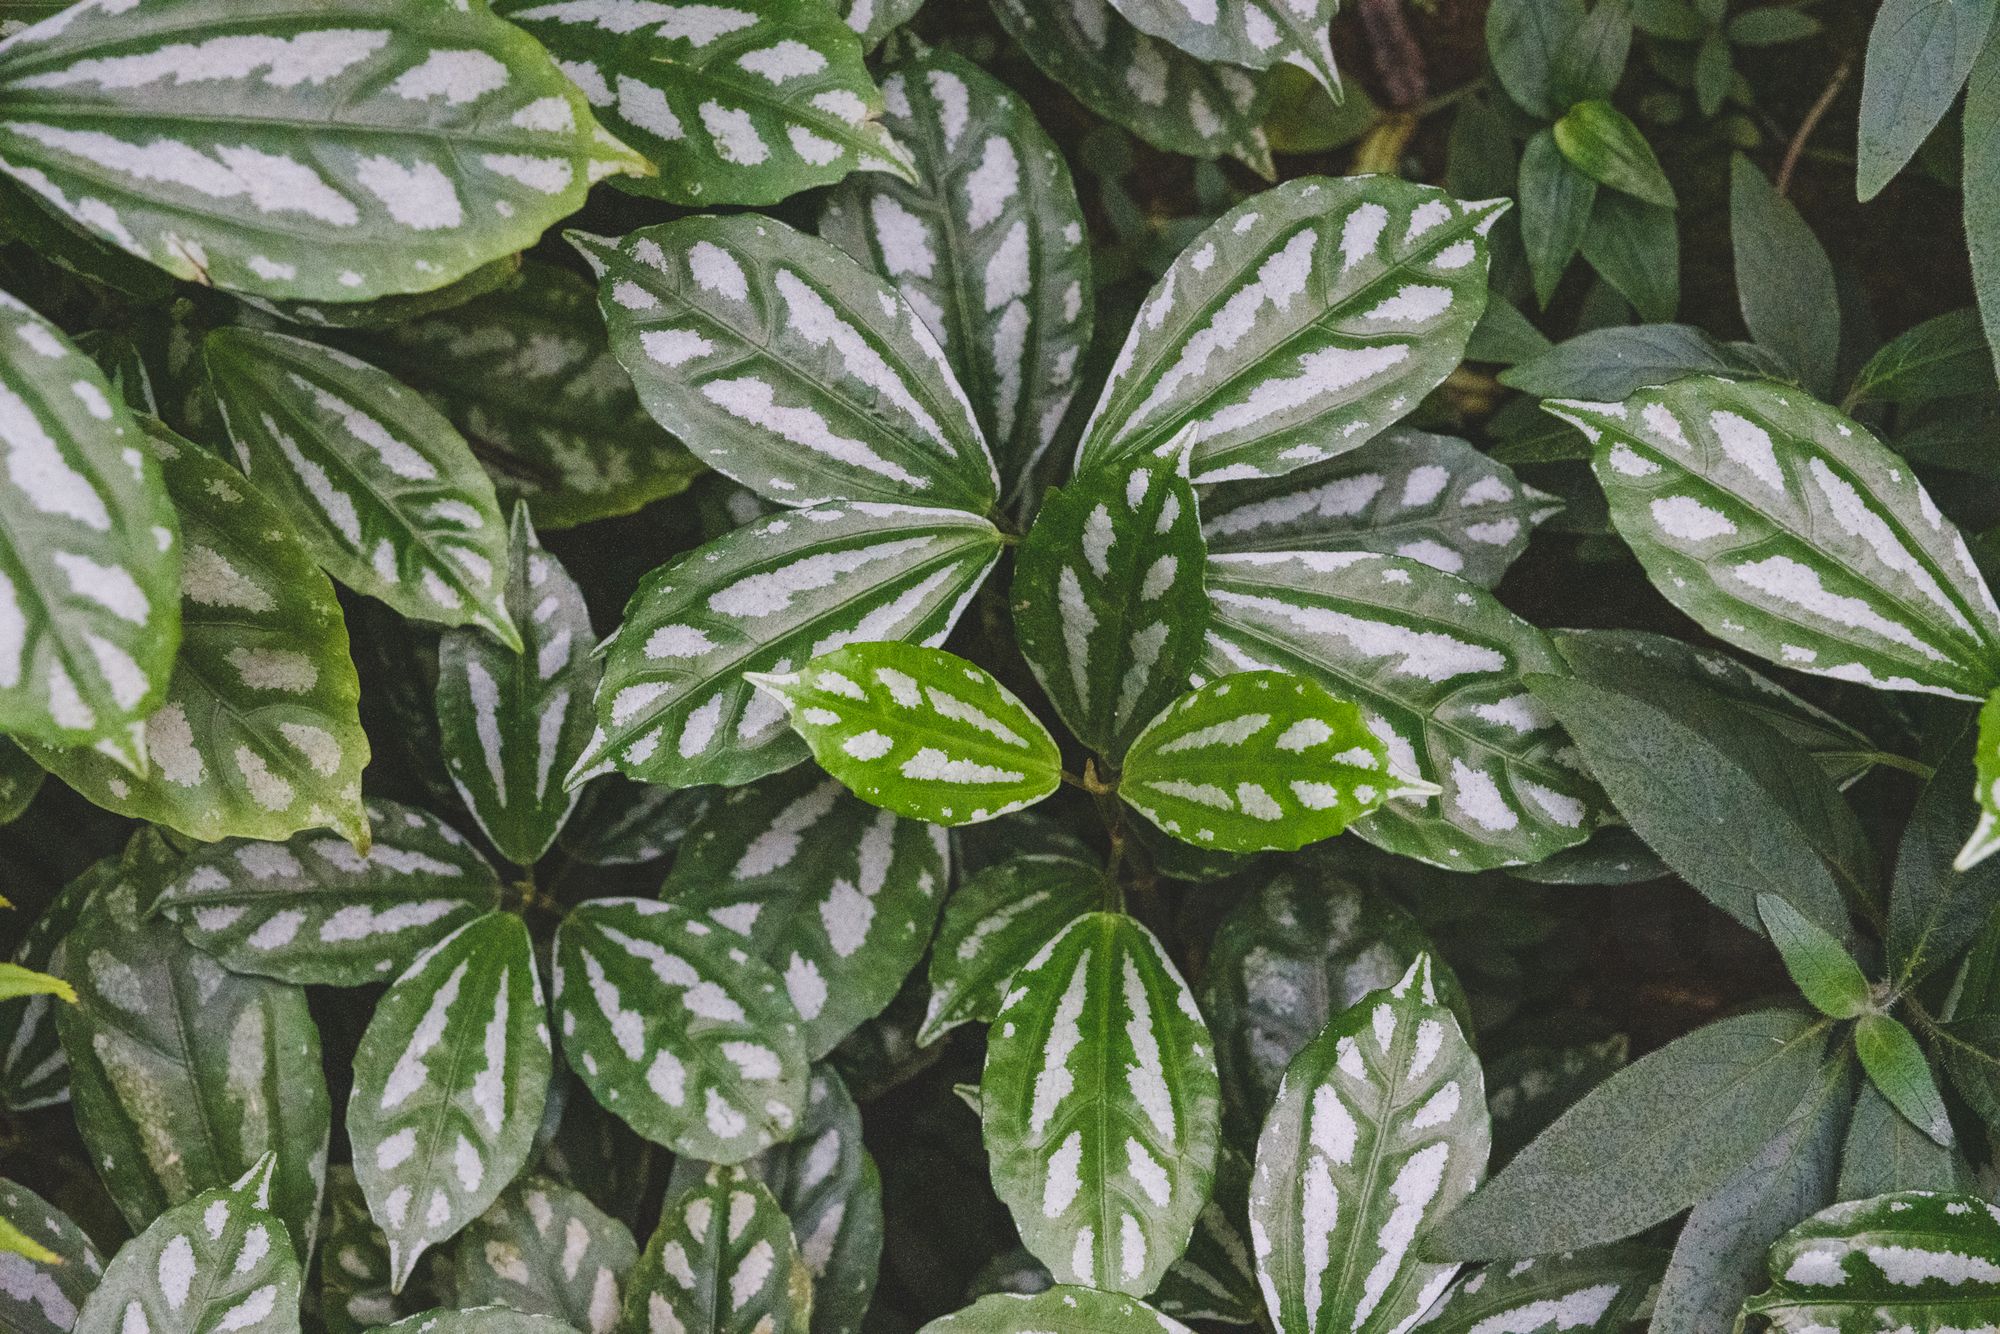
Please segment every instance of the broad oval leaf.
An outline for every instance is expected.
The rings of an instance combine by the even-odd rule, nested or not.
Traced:
[[[554,992],[565,1058],[600,1102],[646,1138],[707,1162],[741,1162],[795,1132],[803,1108],[808,1065],[799,1021],[776,972],[703,921],[673,904],[611,897],[588,901],[570,910],[555,938]]]
[[[1260,1282],[1272,1320],[1283,1329],[1342,1328],[1370,1334],[1407,1328],[1444,1291],[1459,1265],[1422,1259],[1422,1246],[1438,1222],[1473,1190],[1485,1173],[1491,1129],[1480,1064],[1451,1011],[1441,1003],[1426,953],[1389,989],[1371,993],[1339,1016],[1291,1061],[1259,1140],[1248,1211]]]
[[[830,244],[761,215],[694,216],[608,239],[573,233],[571,238],[600,275],[600,301],[614,353],[630,373],[646,410],[710,466],[780,505],[805,506],[828,500],[914,501],[983,514],[997,497],[998,479],[977,420],[929,326],[885,281]]]
[[[927,1323],[918,1334],[1040,1334],[1053,1328],[1067,1334],[1191,1334],[1186,1326],[1134,1298],[1081,1286],[1059,1285],[1034,1295],[1003,1293],[985,1296],[966,1309]]]
[[[1183,251],[1145,300],[1118,356],[1079,447],[1078,468],[1158,448],[1193,428],[1192,476],[1196,483],[1276,476],[1357,448],[1401,417],[1456,367],[1486,302],[1487,230],[1507,207],[1505,200],[1463,203],[1437,189],[1385,176],[1295,179],[1247,200],[1218,219]]]
[[[217,5],[201,0],[155,0],[134,11],[72,8],[11,39],[0,60],[0,167],[87,231],[184,279],[271,297],[350,302],[434,288],[533,243],[546,227],[580,206],[592,178],[641,165],[597,128],[586,103],[534,41],[480,7],[439,6],[419,0],[353,0],[336,11],[263,0]]]
[[[1336,0],[1223,0],[1218,4],[1185,4],[1177,0],[1111,0],[1116,9],[1142,31],[1162,39],[1199,60],[1263,69],[1281,61],[1306,71],[1330,93],[1338,95],[1341,81],[1335,68],[1328,28],[1338,6]]]
[[[53,1259],[31,1257],[12,1249],[0,1254],[0,1325],[13,1334],[71,1334],[81,1308],[104,1274],[104,1261],[89,1237],[68,1217],[33,1192],[12,1181],[0,1180],[0,1217],[41,1246]]]
[[[1982,699],[2000,679],[2000,612],[1957,527],[1941,515],[1916,477],[1862,427],[1793,388],[1695,377],[1639,392],[1621,404],[1552,400],[1546,409],[1578,425],[1595,443],[1593,467],[1609,499],[1613,521],[1663,595],[1720,639],[1785,666],[1885,689],[1926,691]]]
[[[1101,865],[1064,852],[1032,852],[988,866],[963,881],[946,902],[927,974],[931,990],[918,1041],[927,1047],[956,1026],[970,1022],[989,1023],[998,1016],[1014,974],[1068,925],[1103,902],[1107,885]]]
[[[1767,1260],[1773,1286],[1746,1302],[1744,1311],[1770,1320],[1772,1328],[1792,1334],[1814,1331],[1853,1334],[1892,1327],[1933,1334],[1952,1329],[1973,1330],[2000,1321],[2000,1210],[1976,1196],[1909,1191],[1831,1205],[1789,1232],[1772,1247]]]
[[[987,520],[959,512],[860,502],[770,515],[663,566],[643,580],[608,651],[598,698],[599,732],[569,778],[571,785],[611,764],[643,781],[681,787],[707,783],[741,783],[799,762],[807,747],[785,727],[784,706],[754,691],[745,672],[786,672],[846,644],[891,639],[941,641],[1001,550],[1000,534]]]
[[[714,804],[684,840],[660,896],[742,942],[783,977],[786,994],[799,1014],[807,1055],[817,1059],[890,1003],[928,944],[949,875],[949,849],[944,829],[866,806],[815,765],[807,764],[732,791]]]
[[[1657,1285],[1666,1256],[1652,1248],[1622,1244],[1560,1254],[1533,1260],[1489,1265],[1457,1285],[1415,1329],[1427,1334],[1495,1334],[1503,1330],[1529,1334],[1621,1334],[1641,1318]]]
[[[485,1306],[464,1310],[439,1308],[410,1315],[385,1328],[401,1334],[563,1334],[572,1327],[550,1317],[520,1312],[503,1306]]]
[[[14,1114],[62,1102],[69,1098],[69,1073],[55,1018],[56,998],[46,994],[33,994],[0,1004],[0,1104]],[[115,855],[100,859],[57,891],[23,936],[11,959],[15,964],[40,971],[49,971],[59,948],[78,922],[88,902],[104,887],[116,882],[120,859]]]
[[[1418,562],[1364,553],[1298,552],[1212,556],[1206,576],[1213,608],[1205,667],[1213,674],[1269,669],[1305,674],[1361,707],[1397,775],[1443,786],[1440,798],[1394,800],[1355,827],[1372,844],[1456,870],[1474,870],[1534,861],[1585,840],[1607,813],[1594,783],[1576,767],[1570,740],[1522,684],[1526,675],[1563,671],[1561,659],[1543,634],[1500,604],[1491,594]]]
[[[1153,934],[1129,916],[1101,911],[1075,920],[1019,972],[991,1030],[981,1090],[982,1121],[995,1190],[1010,1209],[1025,1243],[1061,1282],[1086,1284],[1108,1292],[1149,1293],[1185,1247],[1212,1183],[1218,1140],[1219,1086],[1207,1029],[1185,984]]]
[[[997,818],[1046,798],[1061,784],[1061,757],[1053,737],[1018,698],[983,668],[940,649],[895,642],[864,642],[816,656],[798,673],[752,675],[753,683],[781,701],[818,762],[861,798],[897,813],[943,825],[964,825]]]
[[[622,1283],[638,1259],[638,1247],[625,1226],[599,1209],[579,1191],[543,1177],[529,1176],[514,1182],[483,1214],[466,1226],[456,1245],[454,1299],[464,1306],[496,1305],[527,1313],[553,1317],[584,1334],[612,1334],[622,1307]]]
[[[410,1291],[399,1296],[391,1291],[391,1273],[386,1239],[372,1218],[351,1165],[333,1165],[328,1168],[326,1192],[327,1204],[319,1278],[319,1311],[331,1334],[363,1334],[411,1313]]]
[[[551,1073],[550,1041],[543,995],[527,930],[519,918],[495,911],[461,927],[420,956],[384,993],[356,1051],[346,1124],[358,1180],[389,1245],[391,1291],[401,1291],[425,1250],[451,1237],[485,1210],[527,1162],[539,1126]]]
[[[630,1330],[701,1331],[705,1334],[808,1334],[813,1297],[812,1278],[793,1235],[790,1221],[764,1184],[737,1167],[710,1166],[701,1181],[667,1201],[658,1226],[630,1279],[623,1323]]]

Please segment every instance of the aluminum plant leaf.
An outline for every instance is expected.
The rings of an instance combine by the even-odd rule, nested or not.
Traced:
[[[1263,69],[1281,61],[1305,71],[1330,94],[1338,98],[1342,89],[1330,42],[1329,27],[1339,0],[1224,0],[1218,5],[1184,4],[1177,0],[1110,0],[1115,8],[1141,31],[1164,40],[1198,60]]]
[[[83,1304],[104,1273],[104,1260],[88,1236],[67,1216],[23,1185],[0,1179],[0,1216],[45,1250],[44,1257],[34,1257],[12,1250],[0,1254],[0,1326],[13,1334],[70,1334]]]
[[[1061,784],[1061,757],[1056,743],[1034,713],[985,669],[941,649],[896,642],[863,642],[815,656],[800,672],[750,675],[754,684],[781,701],[818,762],[863,800],[903,815],[953,827],[994,819],[1044,799]]]
[[[982,1124],[995,1190],[1011,1211],[1025,1244],[1061,1283],[1082,1283],[1109,1292],[1150,1293],[1185,1247],[1212,1183],[1218,1142],[1219,1088],[1209,1035],[1186,985],[1151,931],[1123,914],[1096,912],[1077,919],[1019,971],[990,1035],[981,1090]]]
[[[959,1025],[970,1022],[989,1023],[998,1016],[1014,974],[1065,927],[1103,902],[1107,886],[1100,864],[1061,852],[1032,852],[988,866],[963,881],[946,902],[929,966],[930,995],[917,1041],[926,1047]]]
[[[1113,366],[1079,447],[1078,468],[1156,449],[1193,427],[1192,475],[1196,483],[1277,476],[1357,448],[1408,412],[1457,365],[1486,300],[1487,231],[1508,207],[1505,200],[1463,203],[1437,189],[1385,176],[1296,179],[1252,197],[1223,215],[1188,245],[1148,295]]]
[[[326,1187],[327,1209],[319,1274],[319,1310],[331,1334],[360,1334],[391,1323],[410,1312],[405,1293],[401,1298],[390,1290],[391,1271],[386,1239],[372,1218],[351,1165],[329,1166]]]
[[[590,866],[645,865],[671,855],[717,797],[717,789],[672,789],[634,782],[619,776],[611,776],[586,788],[577,812],[558,837],[559,845],[571,856]]]
[[[181,644],[164,700],[142,723],[149,768],[141,778],[95,748],[54,749],[26,742],[37,761],[99,806],[207,840],[236,836],[279,840],[307,828],[330,827],[357,844],[368,838],[360,781],[371,751],[358,714],[359,682],[350,658],[347,629],[334,591],[285,511],[221,459],[146,418],[136,435],[157,464],[180,520],[182,561]]]
[[[1967,873],[2000,849],[2000,689],[1996,689],[1981,708],[1978,719],[1973,798],[1979,812],[1977,821],[1954,861],[1953,870]]]
[[[456,1246],[454,1298],[461,1306],[499,1305],[527,1313],[553,1317],[584,1334],[612,1334],[622,1308],[622,1283],[638,1259],[638,1247],[625,1225],[601,1211],[582,1192],[540,1176],[526,1176],[509,1186],[484,1213],[467,1225]]]
[[[506,585],[507,532],[491,483],[457,430],[420,396],[383,371],[334,349],[279,333],[225,327],[207,336],[205,359],[238,458],[247,476],[298,520],[304,541],[327,572],[350,589],[378,598],[412,620],[484,628],[511,646],[521,642],[502,601]]]
[[[354,1058],[354,1086],[345,1119],[357,1176],[374,1218],[387,1236],[392,1292],[404,1288],[425,1250],[453,1236],[488,1207],[525,1165],[541,1121],[552,1068],[547,1016],[531,943],[521,918],[496,911],[473,920],[424,952],[394,981],[378,1003]]]
[[[1694,377],[1638,392],[1621,404],[1552,400],[1544,406],[1593,438],[1594,470],[1610,502],[1612,520],[1663,595],[1720,639],[1781,665],[1885,689],[1928,691],[1981,700],[2000,680],[2000,612],[1957,527],[1941,515],[1913,473],[1860,425],[1785,385]]]
[[[882,96],[868,73],[859,36],[824,0],[734,0],[727,6],[674,2],[636,8],[575,0],[497,0],[493,12],[522,26],[545,44],[609,130],[656,165],[658,173],[621,181],[627,189],[684,206],[768,205],[859,171],[909,174],[907,155],[881,122]]]
[[[542,1315],[524,1313],[501,1306],[484,1306],[466,1310],[438,1308],[408,1316],[384,1328],[400,1334],[564,1334],[572,1328],[558,1320]]]
[[[1458,438],[1398,427],[1386,431],[1357,450],[1277,479],[1222,484],[1202,498],[1203,529],[1210,551],[1221,553],[1284,550],[1368,550],[1412,558],[1490,589],[1526,547],[1534,527],[1561,510],[1559,499],[1519,481],[1513,472]]]
[[[1167,1272],[1149,1301],[1166,1314],[1184,1320],[1213,1320],[1228,1324],[1255,1325],[1264,1307],[1255,1272],[1248,1226],[1247,1201],[1252,1168],[1251,1159],[1225,1136],[1219,1146],[1215,1177],[1207,1203],[1198,1218],[1187,1249]]]
[[[1038,1334],[1053,1329],[1068,1334],[1190,1334],[1188,1327],[1137,1299],[1081,1286],[1059,1285],[1033,1295],[1002,1293],[983,1297],[969,1307],[925,1324],[918,1334]]]
[[[674,905],[629,897],[585,901],[571,910],[556,934],[554,997],[566,1060],[598,1100],[645,1138],[709,1162],[739,1163],[795,1132],[804,1103],[808,1066],[799,1021],[776,972],[704,921]]]
[[[1354,827],[1361,837],[1385,849],[1459,871],[1535,861],[1585,840],[1609,812],[1595,784],[1576,765],[1569,739],[1521,683],[1524,676],[1565,670],[1548,638],[1482,590],[1419,562],[1365,553],[1247,553],[1212,557],[1206,574],[1213,609],[1204,668],[1214,674],[1271,668],[1306,675],[1361,707],[1397,774],[1444,787],[1441,798],[1394,800]]]
[[[945,829],[869,807],[811,763],[731,791],[715,803],[684,840],[660,896],[714,927],[724,939],[737,939],[780,974],[799,1019],[808,1057],[818,1059],[887,1006],[924,954],[949,877],[949,851]]]
[[[808,1334],[813,1300],[812,1277],[794,1237],[789,1219],[764,1184],[737,1167],[710,1166],[701,1181],[666,1201],[658,1225],[630,1279],[622,1327],[629,1330],[686,1331],[704,1334]]]
[[[302,984],[357,986],[389,981],[450,934],[500,906],[500,882],[492,869],[462,835],[428,813],[377,797],[365,805],[374,840],[365,855],[340,838],[321,833],[301,834],[285,843],[234,840],[195,849],[169,875],[152,905],[196,947],[237,973],[258,974]]]
[[[830,500],[914,501],[975,513],[987,512],[998,495],[997,473],[974,413],[928,324],[881,278],[829,243],[761,215],[696,215],[610,239],[571,233],[571,239],[600,276],[599,297],[614,354],[630,374],[647,411],[711,467],[776,503],[802,507]]]
[[[1814,1331],[1853,1334],[1893,1327],[1923,1334],[1991,1327],[2000,1317],[2000,1212],[1977,1196],[1910,1192],[1836,1204],[1815,1214],[1779,1239],[1767,1256],[1772,1287],[1745,1303],[1744,1312],[1768,1319],[1774,1329],[1792,1334]]]
[[[64,1102],[70,1097],[68,1067],[57,1029],[54,998],[48,995],[31,995],[0,1004],[0,1105],[14,1114]],[[15,964],[40,971],[50,971],[58,948],[79,921],[86,904],[102,888],[116,882],[120,859],[115,855],[100,859],[58,890],[24,934],[11,959]]]
[[[49,321],[0,291],[0,438],[11,460],[9,488],[0,502],[0,729],[65,747],[107,742],[108,753],[133,773],[144,771],[143,753],[128,733],[163,697],[178,644],[180,555],[175,514],[154,459],[142,449],[135,419],[92,362]]]
[[[1653,1248],[1620,1244],[1529,1260],[1489,1265],[1457,1284],[1437,1307],[1413,1328],[1425,1334],[1491,1334],[1504,1330],[1527,1334],[1621,1334],[1642,1316],[1659,1280],[1666,1256]]]
[[[860,37],[864,50],[871,51],[888,35],[914,17],[922,6],[924,0],[831,0],[832,7]]]
[[[1157,453],[1106,463],[1047,493],[1019,550],[1010,598],[1021,652],[1066,724],[1091,748],[1116,765],[1141,730],[1183,691],[1200,654],[1209,609],[1202,576],[1207,553],[1194,491],[1187,479],[1187,444],[1184,440]]]
[[[589,742],[595,726],[594,696],[601,669],[592,655],[596,640],[581,590],[556,558],[542,547],[523,504],[513,514],[504,601],[524,643],[518,653],[472,627],[447,630],[439,640],[437,701],[445,764],[462,799],[490,841],[510,862],[530,868],[551,847],[581,794],[563,785],[568,773]]]
[[[645,165],[598,129],[587,104],[535,41],[478,7],[439,6],[416,0],[358,0],[335,11],[268,0],[155,0],[136,10],[69,9],[14,37],[0,56],[0,168],[90,233],[183,279],[273,298],[351,302],[434,288],[534,243],[545,228],[580,207],[592,179]]]
[[[1078,387],[1079,360],[1090,347],[1095,295],[1082,208],[1064,158],[1021,99],[968,60],[938,51],[901,65],[883,81],[887,127],[911,153],[917,179],[908,184],[881,173],[855,174],[830,194],[819,218],[819,234],[889,280],[934,333],[973,407],[997,461],[1005,498],[1030,501],[1036,472]]]

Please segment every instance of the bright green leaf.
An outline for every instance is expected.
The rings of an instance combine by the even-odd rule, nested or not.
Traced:
[[[1603,185],[1655,206],[1672,209],[1678,202],[1653,150],[1631,120],[1605,100],[1591,100],[1574,104],[1552,127],[1553,138],[1564,157],[1586,175]]]
[[[1972,1330],[2000,1319],[2000,1211],[1976,1196],[1905,1192],[1831,1205],[1779,1239],[1769,1254],[1770,1289],[1746,1302],[1745,1312],[1769,1320],[1775,1330],[1796,1334],[1818,1331],[1846,1334],[1891,1327],[1923,1334],[1942,1334],[1949,1329]]]
[[[1952,869],[1961,873],[1970,872],[2000,848],[2000,689],[1996,689],[1981,708],[1978,721],[1973,798],[1978,810],[1978,819],[1957,856]]]
[[[1952,1126],[1924,1053],[1906,1027],[1887,1014],[1863,1014],[1855,1028],[1856,1050],[1871,1082],[1910,1123],[1945,1148],[1955,1141]]]
[[[1823,1013],[1835,1018],[1854,1018],[1870,1005],[1872,997],[1866,976],[1834,935],[1813,923],[1788,902],[1775,894],[1759,894],[1755,899],[1757,911],[1772,942],[1776,945],[1788,972],[1808,1001]]]
[[[871,51],[895,30],[911,20],[921,8],[924,0],[831,0],[832,7],[860,37],[864,50]]]

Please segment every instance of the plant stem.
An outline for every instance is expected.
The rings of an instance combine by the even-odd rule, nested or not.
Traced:
[[[1828,111],[1852,74],[1853,58],[1851,54],[1842,59],[1819,97],[1806,114],[1788,147],[1774,182],[1777,193],[1782,196],[1786,194],[1795,169],[1808,140]]]

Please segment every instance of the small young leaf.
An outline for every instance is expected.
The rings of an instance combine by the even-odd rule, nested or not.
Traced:
[[[1631,120],[1605,100],[1577,102],[1552,126],[1555,144],[1569,162],[1600,184],[1661,208],[1675,208],[1678,201],[1650,145]]]
[[[990,1023],[999,1013],[1014,974],[1065,927],[1102,903],[1106,886],[1101,866],[1068,853],[1027,853],[987,867],[962,882],[947,901],[929,965],[930,997],[917,1041],[926,1047],[960,1024],[970,1022]]]
[[[1873,1086],[1914,1126],[1943,1147],[1950,1147],[1954,1141],[1952,1125],[1932,1075],[1927,1057],[1907,1028],[1887,1014],[1863,1014],[1855,1028],[1856,1050]]]
[[[1059,1285],[1033,1295],[1003,1293],[986,1296],[965,1309],[929,1322],[917,1334],[1040,1334],[1053,1329],[1069,1334],[1191,1334],[1188,1327],[1134,1298],[1080,1286]]]
[[[1341,85],[1329,39],[1329,25],[1337,8],[1336,0],[1222,0],[1219,5],[1185,5],[1176,0],[1110,0],[1116,9],[1142,31],[1165,41],[1201,61],[1264,69],[1282,61],[1305,71],[1329,93],[1339,96]]]
[[[540,1176],[526,1176],[509,1186],[484,1213],[467,1225],[456,1247],[455,1300],[466,1306],[496,1305],[527,1313],[553,1317],[584,1334],[612,1334],[622,1309],[621,1285],[636,1262],[639,1249],[624,1225],[597,1208],[583,1193]]]
[[[1550,92],[1555,105],[1572,108],[1583,101],[1610,99],[1622,77],[1630,54],[1634,25],[1626,0],[1595,4],[1583,21],[1565,33],[1555,51],[1550,73]]]
[[[1772,1247],[1768,1259],[1771,1288],[1745,1303],[1745,1313],[1763,1317],[1784,1334],[1858,1334],[1867,1329],[1902,1328],[1939,1334],[1948,1329],[1974,1329],[2000,1319],[2000,1211],[1977,1196],[1905,1192],[1831,1205],[1790,1231]]]
[[[1838,1019],[1855,1018],[1870,1005],[1872,998],[1866,975],[1834,935],[1817,925],[1777,894],[1757,894],[1755,905],[1767,933],[1780,954],[1788,973],[1807,1000],[1823,1013]]]
[[[671,855],[716,799],[714,788],[668,789],[612,775],[586,786],[576,814],[565,826],[557,841],[565,853],[592,867],[649,864]]]
[[[1732,162],[1730,216],[1739,304],[1745,323],[1756,342],[1780,358],[1811,393],[1824,397],[1832,392],[1840,343],[1841,312],[1831,263],[1823,247],[1790,201],[1778,193],[1747,158],[1737,153]]]
[[[1859,148],[1856,189],[1859,200],[1871,200],[1907,164],[1950,109],[1987,40],[1996,9],[1988,0],[1887,0],[1875,14],[1868,38],[1859,117]]]
[[[0,1180],[0,1217],[43,1252],[38,1257],[16,1246],[0,1257],[0,1325],[13,1334],[70,1334],[77,1321],[79,1310],[104,1273],[104,1260],[87,1235],[68,1217],[27,1188],[11,1181]]]
[[[1621,1334],[1641,1318],[1661,1273],[1664,1256],[1652,1247],[1616,1244],[1526,1261],[1490,1264],[1457,1284],[1416,1328],[1424,1334],[1495,1334],[1503,1330],[1534,1334]]]
[[[719,1334],[808,1334],[813,1300],[812,1277],[795,1240],[789,1220],[766,1186],[738,1167],[710,1166],[703,1180],[666,1201],[658,1226],[630,1278],[622,1327],[629,1330],[683,1330]]]

